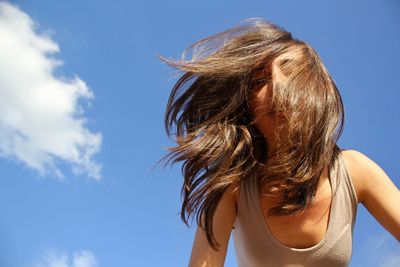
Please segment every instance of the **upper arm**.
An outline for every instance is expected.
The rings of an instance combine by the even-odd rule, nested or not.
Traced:
[[[205,233],[199,226],[197,228],[191,254],[189,266],[192,267],[217,267],[224,265],[227,249],[232,227],[235,221],[236,217],[237,189],[235,191],[235,185],[230,185],[222,197],[216,209],[213,219],[213,232],[216,240],[220,246],[218,251],[215,251],[209,244]]]
[[[351,174],[356,191],[358,199],[383,227],[388,231],[396,238],[400,241],[400,192],[396,186],[379,165],[365,155],[355,150],[348,150],[343,152],[351,167]]]

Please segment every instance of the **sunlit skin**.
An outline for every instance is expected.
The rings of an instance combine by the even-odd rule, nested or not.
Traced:
[[[252,95],[250,99],[250,106],[252,114],[255,120],[255,125],[265,137],[268,143],[268,157],[274,154],[276,141],[275,140],[276,136],[275,130],[279,123],[283,121],[283,113],[272,113],[271,110],[270,103],[272,96],[272,90],[271,86],[267,82],[263,69],[261,69],[255,73],[252,84]]]
[[[353,150],[344,150],[342,154],[346,162],[355,190],[358,203],[362,203],[381,225],[398,240],[400,240],[400,192],[387,175],[375,162],[360,152]],[[301,248],[310,247],[320,242],[325,236],[329,219],[329,208],[331,203],[332,193],[326,167],[319,179],[316,195],[313,202],[304,212],[285,216],[268,216],[264,211],[264,219],[271,232],[278,241],[287,246]],[[221,246],[219,251],[213,250],[208,243],[205,232],[201,229],[197,229],[189,263],[189,267],[220,267],[224,266],[230,234],[236,218],[237,206],[241,190],[233,190],[237,185],[232,184],[224,194],[213,217],[213,230],[216,239]],[[272,91],[268,85],[262,71],[255,74],[253,93],[250,102],[251,111],[256,121],[256,126],[267,140],[269,148],[268,157],[274,153],[275,147],[275,135],[274,131],[279,123],[284,122],[282,113],[271,114],[269,105]],[[279,196],[260,199],[260,205],[265,212],[279,201]]]

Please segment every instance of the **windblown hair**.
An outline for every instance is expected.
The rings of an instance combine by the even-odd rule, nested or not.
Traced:
[[[159,57],[162,61],[178,70],[181,74],[170,95],[165,114],[165,125],[168,136],[175,136],[177,143],[166,156],[169,163],[183,162],[182,169],[184,180],[181,193],[183,198],[180,217],[187,226],[190,217],[195,214],[197,223],[206,233],[208,241],[213,248],[217,250],[219,246],[215,239],[212,229],[212,219],[219,201],[229,186],[238,186],[243,179],[257,179],[261,194],[279,194],[284,200],[268,211],[269,215],[285,215],[304,210],[315,195],[318,180],[325,166],[330,169],[334,158],[339,150],[336,143],[342,132],[344,121],[344,110],[342,100],[336,85],[324,66],[316,51],[306,43],[293,37],[289,32],[265,20],[256,18],[246,20],[233,28],[198,41],[186,49],[180,61]],[[254,74],[258,69],[263,69],[266,79],[266,83],[272,91],[271,106],[272,112],[284,114],[284,123],[275,130],[278,134],[276,150],[273,156],[268,157],[268,136],[264,137],[255,125],[256,121],[252,114],[249,103],[254,87]]]

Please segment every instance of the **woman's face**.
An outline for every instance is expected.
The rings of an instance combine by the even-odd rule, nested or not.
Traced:
[[[255,125],[264,136],[267,139],[268,145],[271,150],[270,153],[275,147],[275,140],[276,136],[274,131],[278,125],[279,121],[278,118],[279,114],[273,113],[270,105],[272,97],[272,92],[270,84],[267,83],[267,80],[263,70],[260,70],[255,73],[252,84],[253,85],[253,89],[249,104],[250,106],[251,112],[255,120]]]

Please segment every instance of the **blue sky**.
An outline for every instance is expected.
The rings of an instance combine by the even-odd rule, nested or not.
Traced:
[[[399,187],[400,183],[399,157],[400,83],[400,51],[400,3],[394,0],[380,1],[188,1],[48,1],[0,1],[0,169],[0,267],[66,267],[185,266],[189,259],[195,227],[187,228],[179,219],[181,177],[178,165],[171,168],[153,167],[165,152],[164,147],[171,144],[163,130],[163,114],[169,91],[175,80],[173,71],[158,61],[157,54],[175,58],[191,43],[210,34],[224,30],[249,17],[263,17],[287,29],[295,36],[311,44],[319,53],[341,91],[346,111],[345,129],[339,143],[341,147],[361,151],[378,163]],[[397,266],[400,262],[400,246],[360,205],[354,235],[352,266]],[[225,266],[236,266],[231,242]]]

